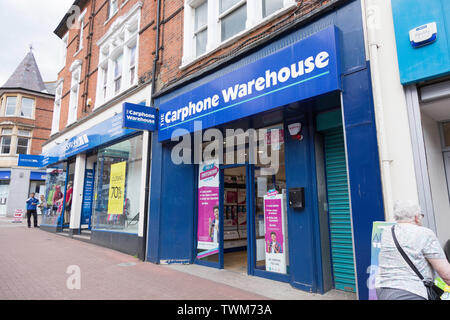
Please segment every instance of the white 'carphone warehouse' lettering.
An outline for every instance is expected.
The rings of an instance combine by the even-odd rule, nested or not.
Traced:
[[[265,70],[265,75],[251,80],[246,83],[241,84],[237,84],[221,91],[223,103],[229,103],[243,98],[256,92],[260,92],[266,89],[310,73],[316,69],[322,69],[328,66],[330,61],[330,56],[328,52],[323,51],[315,56],[311,56],[292,65],[281,68],[278,72],[269,70]],[[215,107],[219,106],[220,102],[220,96],[216,94],[196,102],[191,102],[186,106],[173,111],[169,111],[161,116],[161,126],[173,123],[180,120],[183,122],[187,118]]]

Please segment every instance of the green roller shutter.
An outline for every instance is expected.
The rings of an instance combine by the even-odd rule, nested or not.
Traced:
[[[355,292],[355,273],[353,251],[351,221],[346,162],[344,139],[342,127],[336,129],[328,130],[324,132],[325,159],[329,217],[330,239],[334,281],[336,289]]]

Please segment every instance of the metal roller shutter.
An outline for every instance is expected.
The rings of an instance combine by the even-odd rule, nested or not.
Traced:
[[[335,288],[341,290],[355,292],[356,288],[355,279],[351,221],[347,174],[344,139],[342,128],[324,132],[325,157],[329,218],[331,250]]]

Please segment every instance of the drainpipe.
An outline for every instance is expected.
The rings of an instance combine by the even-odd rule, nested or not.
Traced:
[[[370,62],[372,82],[372,87],[374,98],[374,108],[376,121],[378,141],[379,150],[380,154],[381,166],[382,186],[385,211],[385,220],[393,220],[393,199],[391,175],[391,162],[393,161],[390,157],[389,153],[388,142],[386,138],[386,132],[384,120],[384,103],[382,94],[380,74],[379,55],[380,46],[377,35],[377,27],[380,22],[380,11],[381,9],[377,0],[366,0],[366,4],[365,8],[367,36],[368,40]]]
[[[156,84],[155,86],[156,79],[156,75],[157,63],[159,60],[159,54],[160,48],[159,44],[160,40],[160,16],[161,0],[158,0],[157,5],[157,9],[156,30],[156,38],[155,55],[153,63],[152,79],[151,102],[152,107],[154,105],[153,96],[156,91]]]
[[[89,94],[89,86],[90,72],[92,56],[92,52],[93,34],[95,14],[96,1],[92,0],[91,9],[91,13],[89,18],[88,41],[88,50],[87,55],[85,58],[87,61],[85,69],[85,74],[83,105],[83,112],[87,113],[88,111],[89,113],[87,102],[88,104]],[[89,104],[89,108],[91,107]]]
[[[145,199],[144,230],[143,239],[144,251],[144,257],[142,257],[143,262],[147,259],[148,251],[147,239],[148,235],[149,204],[150,183],[151,171],[151,165],[152,143],[152,134],[149,132],[148,151],[147,161],[146,168],[146,176]],[[155,92],[155,88],[157,63],[159,60],[159,53],[160,31],[160,18],[161,0],[157,0],[157,8],[156,31],[156,44],[155,55],[153,63],[152,79],[151,88],[151,95],[150,99],[152,108],[154,105],[153,96]]]

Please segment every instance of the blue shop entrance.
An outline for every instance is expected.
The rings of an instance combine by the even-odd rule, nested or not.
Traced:
[[[209,155],[198,165],[197,180],[198,197],[197,202],[195,263],[208,266],[290,283],[295,287],[306,291],[323,293],[333,288],[348,291],[355,291],[355,280],[352,235],[344,138],[340,108],[311,112],[292,112],[293,116],[289,116],[289,112],[276,112],[262,116],[259,122],[256,116],[250,121],[227,125],[228,129],[244,128],[240,134],[233,135],[234,142],[232,148],[228,147],[230,140],[223,129],[224,140],[215,143],[223,144],[223,152],[214,153],[210,143],[203,143],[203,153]],[[257,122],[270,126],[257,126]],[[249,142],[255,141],[256,147]],[[260,129],[248,130],[255,127]]]

